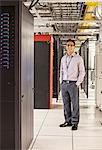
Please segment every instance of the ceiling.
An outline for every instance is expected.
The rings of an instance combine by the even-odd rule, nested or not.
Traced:
[[[25,0],[24,4],[29,8],[30,8],[30,12],[33,14],[34,18],[34,31],[38,33],[39,32],[44,33],[48,32],[51,34],[59,35],[61,39],[63,45],[64,45],[67,39],[70,38],[77,40],[78,45],[80,45],[79,43],[82,41],[86,40],[87,38],[94,39],[96,38],[96,34],[100,33],[99,32],[100,21],[96,14],[96,13],[98,9],[97,9],[101,3],[100,1],[100,3],[96,1],[94,2],[88,2],[81,0],[53,0],[55,1],[51,0]],[[100,16],[99,11],[97,14]],[[33,7],[29,7],[31,6],[31,3]]]

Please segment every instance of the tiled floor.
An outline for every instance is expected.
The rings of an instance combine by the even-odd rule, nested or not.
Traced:
[[[71,127],[61,128],[60,129],[59,124],[64,122],[62,101],[60,101],[54,105],[54,108],[49,110],[45,109],[39,110],[34,110],[34,139],[33,148],[32,146],[31,150],[102,150],[102,124],[101,126],[102,118],[102,112],[95,108],[95,101],[92,101],[88,100],[88,101],[84,99],[84,103],[83,100],[80,100],[80,121],[79,126],[77,131],[73,131],[72,132]]]

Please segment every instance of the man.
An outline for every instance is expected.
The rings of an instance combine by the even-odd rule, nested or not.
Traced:
[[[72,130],[77,130],[79,121],[79,90],[79,86],[82,82],[84,78],[85,74],[85,70],[83,60],[81,56],[74,53],[75,43],[75,41],[70,39],[67,41],[66,48],[67,52],[66,55],[63,56],[61,60],[60,71],[60,81],[62,93],[63,102],[64,106],[64,112],[65,122],[62,124],[60,124],[60,127],[72,126]],[[72,103],[72,107],[71,106]],[[70,109],[72,108],[72,110]]]

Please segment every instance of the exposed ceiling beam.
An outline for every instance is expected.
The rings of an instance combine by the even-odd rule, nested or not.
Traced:
[[[41,14],[49,14],[51,12],[48,10],[44,10],[38,9],[37,12]],[[34,10],[32,14],[36,13]],[[33,9],[33,8],[32,7],[32,9]]]
[[[84,33],[86,32],[82,33],[75,33],[77,32],[73,33],[66,33],[68,32],[64,33],[65,32],[60,33],[56,32],[53,32],[49,34],[57,35],[61,35],[72,36],[70,35],[79,36],[95,36],[99,33]]]
[[[67,41],[69,36],[65,36],[63,39],[63,34],[61,37],[60,35],[60,40],[64,43]],[[90,39],[92,37],[91,35]],[[96,37],[94,36],[93,36],[94,38]]]
[[[43,17],[42,21],[48,23],[52,24],[57,23],[70,23],[74,24],[79,23],[102,23],[102,20],[52,20],[44,19]],[[40,22],[41,24],[41,20],[36,18],[34,19],[36,22]]]
[[[54,32],[52,27],[46,28],[47,27],[43,27],[37,28],[39,27],[34,27],[34,32],[37,32],[35,33],[39,32],[43,33],[47,32],[50,33]]]
[[[63,0],[65,1],[59,0],[39,0],[40,3],[55,3],[53,4],[58,3],[56,4],[61,3],[71,3],[84,2],[90,2],[91,0]],[[27,1],[23,3],[27,6],[29,6],[31,4],[31,0],[27,0]],[[93,2],[97,2],[102,3],[102,0],[92,0],[92,3]]]
[[[39,19],[41,19],[41,17],[35,7],[34,6],[30,12],[33,13],[33,10],[38,18]]]
[[[66,2],[67,3],[72,2],[70,3],[83,2],[90,2],[90,0],[64,0],[64,4]],[[38,2],[43,2],[56,3],[63,3],[63,1],[61,0],[41,0]],[[102,0],[92,0],[92,2],[98,2],[96,1],[101,2],[102,2]]]

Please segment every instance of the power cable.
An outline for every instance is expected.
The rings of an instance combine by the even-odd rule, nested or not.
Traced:
[[[33,9],[31,8],[34,7],[39,1],[40,0],[35,0],[37,1],[33,0],[32,1],[29,7],[29,10]],[[35,3],[33,2],[35,1]]]

